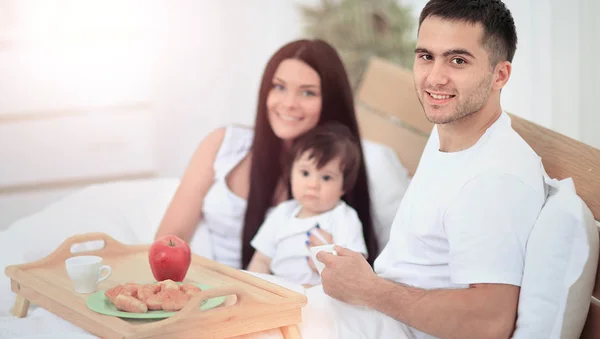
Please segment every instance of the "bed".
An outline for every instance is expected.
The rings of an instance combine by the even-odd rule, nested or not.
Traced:
[[[178,179],[149,179],[94,185],[54,203],[41,211],[18,221],[0,235],[0,246],[3,250],[0,266],[36,260],[46,255],[72,234],[99,230],[107,232],[118,241],[129,244],[151,242],[161,217],[178,184]],[[424,117],[422,109],[415,96],[410,72],[384,60],[373,58],[356,95],[356,105],[360,128],[364,138],[390,148],[400,160],[406,175],[413,175],[432,127]],[[513,126],[543,159],[549,177],[557,179],[572,178],[578,194],[584,201],[596,220],[600,220],[600,151],[511,114]],[[546,321],[548,327],[560,322],[559,329],[542,338],[574,338],[571,333],[581,333],[581,338],[600,338],[600,303],[596,297],[600,297],[600,275],[598,269],[598,230],[594,228],[594,234],[584,237],[585,252],[584,273],[579,272],[576,280],[562,287],[566,294],[560,297],[565,300],[552,316],[562,318],[557,322]],[[0,278],[0,338],[26,337],[31,338],[95,338],[88,333],[66,322],[41,308],[32,305],[26,318],[16,318],[10,312],[15,299],[6,276]],[[319,337],[328,338],[325,317],[321,317],[319,305],[311,305],[310,292],[286,282],[264,277],[299,292],[309,294],[309,304],[303,312],[303,325],[321,329]],[[280,338],[281,334],[275,330],[248,336],[259,338]],[[519,308],[519,317],[525,319],[532,310]],[[535,336],[521,334],[516,331],[514,338],[535,338]],[[577,307],[576,311],[569,311],[570,307]],[[306,337],[316,338],[314,334]]]

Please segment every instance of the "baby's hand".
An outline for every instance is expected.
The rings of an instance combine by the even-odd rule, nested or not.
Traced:
[[[307,232],[306,234],[308,238],[306,241],[306,245],[309,249],[311,247],[325,245],[333,243],[333,238],[331,234],[325,231],[317,224],[315,229]],[[313,271],[318,272],[317,268],[311,257],[307,257],[308,263]]]
[[[311,231],[307,232],[308,240],[307,246],[309,247],[325,245],[334,243],[333,242],[333,238],[331,234],[327,232],[322,229],[317,224],[316,228]],[[322,241],[325,240],[326,242]]]

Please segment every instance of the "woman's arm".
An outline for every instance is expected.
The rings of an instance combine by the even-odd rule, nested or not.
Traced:
[[[162,220],[155,237],[155,239],[168,234],[175,235],[189,243],[202,214],[203,199],[214,181],[214,171],[213,166],[219,149],[223,141],[225,134],[225,128],[219,128],[210,133],[201,143],[195,152],[175,194]]]
[[[248,266],[248,271],[260,273],[271,274],[270,268],[271,260],[273,260],[259,251],[255,251],[255,252]]]

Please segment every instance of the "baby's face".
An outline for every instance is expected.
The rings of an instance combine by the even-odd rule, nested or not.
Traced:
[[[308,212],[315,214],[319,214],[333,209],[338,203],[343,195],[343,183],[344,179],[343,174],[340,168],[341,159],[338,157],[333,159],[320,169],[317,169],[317,165],[315,159],[309,159],[309,152],[305,152],[301,157],[294,162],[291,174],[291,179],[292,193],[294,197],[303,207]]]

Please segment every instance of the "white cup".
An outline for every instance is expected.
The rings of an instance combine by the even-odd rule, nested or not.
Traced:
[[[91,293],[95,291],[98,283],[108,278],[112,274],[112,269],[110,266],[101,264],[102,258],[98,256],[90,256],[84,255],[82,256],[75,256],[65,260],[65,264],[68,275],[72,282],[74,290],[78,293]],[[101,273],[106,272],[104,275]]]
[[[311,247],[309,248],[311,255],[311,257],[320,275],[325,266],[325,265],[316,258],[317,253],[321,251],[323,251],[331,253],[335,255],[337,255],[336,251],[334,249],[335,244],[329,244],[325,245]]]

